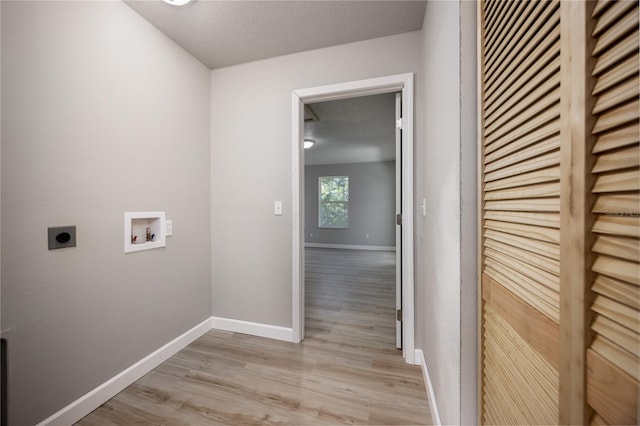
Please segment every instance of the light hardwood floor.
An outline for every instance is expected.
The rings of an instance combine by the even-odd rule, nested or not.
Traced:
[[[234,425],[273,424],[308,425],[359,424],[431,424],[428,401],[419,367],[405,364],[400,351],[395,349],[394,298],[395,253],[318,249],[306,249],[306,322],[305,339],[301,345],[227,332],[210,331],[80,421],[81,426],[142,424],[165,425],[201,425],[224,424]]]

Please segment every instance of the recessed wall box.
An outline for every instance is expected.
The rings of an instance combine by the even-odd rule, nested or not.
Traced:
[[[126,253],[152,249],[166,246],[165,231],[165,212],[125,212],[124,217],[124,252]]]
[[[76,247],[76,226],[64,226],[60,227],[48,227],[48,250],[71,247]]]

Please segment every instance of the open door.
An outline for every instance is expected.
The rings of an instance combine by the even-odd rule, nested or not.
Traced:
[[[396,348],[402,349],[402,231],[401,226],[402,212],[402,124],[402,93],[398,92],[395,97],[395,117],[396,121],[395,144],[396,153],[395,156],[395,194],[396,216],[398,219],[396,226],[395,238],[396,254],[396,325]]]

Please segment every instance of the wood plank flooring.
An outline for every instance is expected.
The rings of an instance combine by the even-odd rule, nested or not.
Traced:
[[[419,367],[405,364],[400,351],[395,349],[394,296],[395,253],[320,249],[306,249],[306,322],[305,339],[300,345],[228,332],[210,331],[77,423],[82,426],[146,424],[151,425],[267,425],[278,424],[301,425],[368,424],[431,424],[428,401]]]

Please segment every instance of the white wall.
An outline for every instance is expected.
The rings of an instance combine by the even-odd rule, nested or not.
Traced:
[[[39,422],[210,316],[209,114],[210,72],[121,2],[1,2],[2,216],[2,336],[7,339],[9,351],[9,425],[27,425]],[[123,254],[123,212],[165,210],[174,225],[174,235],[168,239],[166,248],[128,254]],[[77,248],[47,251],[47,226],[77,225]]]
[[[422,117],[425,144],[419,146],[419,162],[418,191],[427,201],[427,213],[418,224],[417,273],[418,347],[423,350],[433,386],[442,424],[474,424],[476,408],[476,308],[477,300],[475,267],[476,261],[476,158],[475,17],[475,2],[442,2],[434,1],[427,4],[423,26],[424,111]]]
[[[409,72],[419,73],[421,66],[421,32],[413,32],[396,36],[381,38],[296,54],[215,70],[211,74],[211,192],[213,315],[291,328],[292,247],[291,196],[292,191],[291,118],[291,96],[292,90]],[[273,200],[284,200],[284,216],[273,216]]]
[[[354,163],[330,165],[305,166],[305,243],[395,247],[395,161]],[[318,228],[318,178],[322,176],[349,176],[349,227],[345,229]]]

